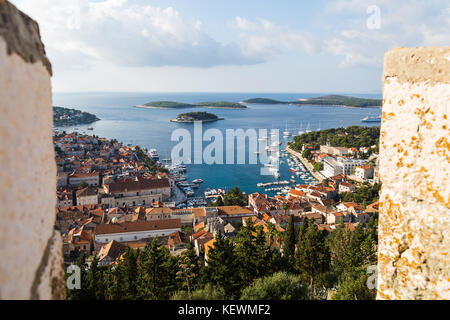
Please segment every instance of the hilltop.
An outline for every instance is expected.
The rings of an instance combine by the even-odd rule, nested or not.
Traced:
[[[381,107],[382,103],[382,99],[369,99],[338,95],[329,95],[325,96],[293,101],[280,101],[271,99],[263,98],[256,98],[242,101],[245,103],[260,104],[283,104],[306,105],[334,105],[352,107]]]
[[[54,126],[67,126],[76,125],[89,124],[100,120],[96,115],[85,112],[79,110],[66,108],[55,106],[53,106],[53,116]]]
[[[166,109],[189,108],[202,107],[213,108],[236,109],[245,109],[246,107],[245,105],[238,103],[225,101],[211,102],[187,103],[178,102],[170,101],[153,101],[155,102],[150,102],[144,105],[140,105],[136,107],[143,108],[162,108]]]
[[[191,123],[197,121],[207,122],[211,122],[220,120],[224,120],[223,118],[219,118],[217,115],[205,112],[189,112],[191,113],[186,113],[178,115],[176,119],[171,120],[171,122],[186,123]]]

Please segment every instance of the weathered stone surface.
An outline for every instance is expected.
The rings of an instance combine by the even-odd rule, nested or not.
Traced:
[[[41,40],[39,28],[38,24],[28,16],[20,11],[8,1],[0,0],[0,38],[2,36],[7,45],[7,50],[8,54],[14,53],[20,56],[24,61],[32,63],[39,61],[45,66],[50,74],[52,74],[52,69],[51,64],[46,55],[45,48]]]
[[[450,47],[439,48],[396,49],[389,52],[385,58],[383,89],[383,119],[381,129],[380,164],[380,176],[382,183],[379,240],[379,262],[378,299],[450,299],[450,183],[449,179],[450,167],[450,124],[448,119],[450,107]]]
[[[45,299],[60,298],[64,296],[63,283],[60,236],[54,233],[55,210],[56,170],[52,138],[53,117],[52,110],[51,81],[47,63],[36,53],[44,47],[38,37],[36,24],[6,1],[0,1],[0,130],[0,194],[1,211],[0,236],[0,299]],[[18,29],[14,29],[15,24],[22,25]]]

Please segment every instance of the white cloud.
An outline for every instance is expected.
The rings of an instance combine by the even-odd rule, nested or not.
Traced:
[[[338,21],[327,38],[323,40],[324,52],[341,58],[340,67],[352,67],[360,65],[367,66],[381,66],[385,52],[393,48],[400,47],[435,46],[450,45],[450,17],[450,8],[446,2],[437,0],[422,1],[418,0],[404,1],[370,0],[340,0],[331,2],[326,7],[327,18],[331,21]],[[381,22],[380,29],[368,29],[366,22],[370,15],[366,10],[371,5],[379,5],[381,16]],[[335,20],[345,15],[345,19]]]
[[[81,63],[78,67],[86,67],[90,61],[100,59],[124,66],[138,67],[143,66],[169,66],[208,67],[219,65],[244,65],[265,62],[260,57],[247,55],[237,43],[223,44],[213,39],[201,30],[201,22],[186,23],[173,7],[163,8],[146,5],[137,5],[130,3],[126,0],[107,0],[100,2],[90,2],[86,0],[15,0],[15,4],[38,21],[51,59],[55,62],[62,63],[65,57],[79,57],[74,61],[66,59],[66,64],[72,66],[77,63]]]
[[[235,25],[240,32],[240,36],[245,46],[245,52],[249,55],[262,56],[267,58],[267,59],[282,52],[294,50],[301,52],[305,52],[309,54],[317,53],[318,49],[318,39],[312,34],[313,33],[295,30],[284,26],[278,26],[265,19],[259,19],[256,21],[250,21],[238,16],[235,19]]]

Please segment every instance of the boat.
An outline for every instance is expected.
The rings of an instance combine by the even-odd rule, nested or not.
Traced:
[[[91,130],[89,131],[95,130],[91,127],[86,129],[89,130]]]
[[[149,155],[152,160],[156,162],[160,160],[158,159],[160,159],[156,149],[152,149],[149,151]]]
[[[300,128],[298,132],[298,134],[299,136],[304,134],[305,132],[303,130],[303,122],[300,126]]]
[[[309,133],[313,131],[310,129],[310,124],[309,122],[306,130],[306,133]]]
[[[290,171],[295,173],[297,171],[295,169],[291,168],[290,167]]]
[[[286,128],[284,132],[283,133],[283,137],[290,137],[291,135],[290,131],[288,131],[287,126],[287,121],[286,124]]]
[[[362,119],[360,120],[363,122],[380,122],[382,121],[381,116],[368,116]]]
[[[192,181],[194,182],[192,183],[196,184],[200,184],[204,182],[202,179],[196,179]]]

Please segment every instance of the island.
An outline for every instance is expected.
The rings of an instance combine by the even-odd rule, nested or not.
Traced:
[[[53,116],[54,126],[71,126],[76,125],[89,124],[100,120],[96,115],[78,110],[54,106],[53,109]]]
[[[382,107],[382,99],[369,99],[338,95],[329,95],[325,96],[305,99],[301,99],[294,101],[280,101],[271,99],[263,98],[258,98],[248,99],[243,101],[244,103],[255,104],[280,104],[303,105],[318,105],[322,106],[327,105],[331,105],[351,107],[358,107],[362,108],[369,107]]]
[[[248,108],[241,103],[230,102],[226,101],[210,102],[188,103],[169,101],[154,101],[143,105],[137,105],[136,108],[150,108],[169,109],[190,108],[203,107],[210,108],[233,109],[243,109]]]
[[[189,112],[191,113],[186,113],[178,115],[176,119],[171,120],[171,122],[184,123],[192,123],[196,121],[209,122],[217,121],[220,120],[224,120],[223,118],[219,118],[217,115],[205,112]]]

